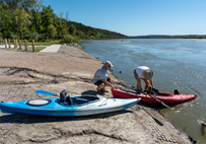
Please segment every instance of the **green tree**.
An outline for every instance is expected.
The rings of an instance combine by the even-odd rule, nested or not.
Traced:
[[[57,33],[56,28],[56,27],[51,24],[51,26],[50,24],[47,28],[47,38],[52,39],[54,39]]]
[[[0,31],[2,34],[4,39],[5,38],[10,38],[12,34],[12,27],[14,22],[13,19],[13,15],[9,9],[8,7],[9,7],[8,5],[1,2],[0,5]]]
[[[42,21],[40,13],[36,11],[33,9],[31,11],[31,20],[32,24],[34,27],[36,32],[39,33],[43,30],[43,29],[41,25]]]
[[[23,32],[30,23],[30,21],[28,17],[29,17],[29,14],[24,10],[26,9],[23,9],[19,7],[19,9],[18,7],[15,11],[15,21],[17,28],[16,26],[17,30],[16,28],[17,31],[16,31],[19,36],[21,36],[18,38],[23,38]]]
[[[53,24],[56,28],[57,33],[56,38],[58,39],[62,39],[65,34],[66,34],[66,30],[64,29],[66,29],[62,23],[63,22],[59,21],[59,19],[55,14],[54,16],[54,20]]]
[[[53,13],[53,8],[52,10],[50,4],[48,7],[42,6],[42,10],[43,9],[41,13],[42,25],[42,32],[46,33],[48,29],[47,29],[52,23],[53,25],[53,18],[54,14]]]
[[[76,29],[74,25],[72,24],[69,28],[68,30],[70,35],[75,36],[76,34]]]
[[[37,0],[0,0],[3,2],[7,4],[8,4],[11,9],[15,9],[19,7],[23,8],[27,8],[28,9],[32,8],[38,3],[40,2]]]

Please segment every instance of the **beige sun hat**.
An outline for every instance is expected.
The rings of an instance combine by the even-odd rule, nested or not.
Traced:
[[[104,66],[109,65],[107,66],[113,67],[112,63],[110,61],[106,61],[104,64]]]
[[[152,79],[153,75],[153,71],[149,69],[146,69],[143,73],[144,78],[147,80],[148,80]]]

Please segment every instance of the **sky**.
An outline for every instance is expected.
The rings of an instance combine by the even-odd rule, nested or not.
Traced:
[[[60,16],[60,13],[64,13],[62,18],[66,18],[67,11],[70,15],[68,16],[71,21],[77,22],[87,26],[103,29],[123,34],[129,36],[156,35],[206,35],[206,0],[43,0],[45,1],[41,4],[46,6],[50,5],[56,15]]]

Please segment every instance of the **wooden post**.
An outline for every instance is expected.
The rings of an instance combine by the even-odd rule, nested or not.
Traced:
[[[204,123],[202,123],[202,135],[205,135],[205,128],[206,124]]]
[[[25,38],[25,51],[27,51],[27,40]]]
[[[11,48],[10,41],[10,39],[8,39],[9,50]]]
[[[19,40],[19,48],[21,51],[21,40]]]
[[[16,41],[14,39],[14,50],[16,47]]]
[[[35,40],[33,38],[32,43],[32,51],[35,52]]]
[[[7,39],[5,39],[5,48],[7,48]]]
[[[16,48],[18,48],[18,40],[16,38],[15,42],[16,40]]]

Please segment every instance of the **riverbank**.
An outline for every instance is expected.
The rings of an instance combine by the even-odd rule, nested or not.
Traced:
[[[86,117],[62,117],[48,117],[25,115],[12,115],[0,113],[0,125],[1,129],[0,138],[0,143],[33,143],[113,143],[145,143],[149,144],[158,143],[181,143],[188,144],[192,143],[191,138],[185,133],[177,129],[162,115],[153,107],[144,103],[139,103],[134,107],[125,111]],[[92,78],[94,73],[103,63],[96,58],[86,53],[82,50],[69,46],[62,46],[57,53],[28,53],[0,50],[0,97],[1,101],[13,101],[48,98],[49,96],[34,94],[35,90],[46,90],[58,94],[65,89],[70,96],[77,95],[84,93],[89,93],[96,94],[95,87],[92,83]],[[112,75],[114,81],[114,85],[118,88],[127,87],[127,84]],[[106,88],[109,92],[104,95],[106,97],[112,97],[110,88]]]

